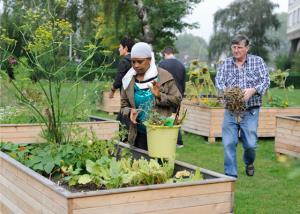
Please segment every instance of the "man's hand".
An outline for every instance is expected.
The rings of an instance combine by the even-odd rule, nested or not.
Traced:
[[[245,89],[244,90],[244,101],[248,101],[256,92],[256,89],[254,88],[247,88]]]
[[[116,90],[113,88],[112,87],[109,93],[109,97],[111,100],[114,96],[114,94]]]
[[[138,110],[137,109],[131,108],[130,117],[130,119],[133,124],[137,124],[137,121],[136,121],[138,114]]]
[[[160,98],[160,92],[159,85],[156,81],[152,81],[152,83],[153,87],[149,87],[151,91],[155,97]]]

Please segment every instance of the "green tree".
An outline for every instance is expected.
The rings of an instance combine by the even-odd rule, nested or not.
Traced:
[[[290,42],[287,38],[286,36],[287,28],[287,24],[288,14],[284,12],[282,13],[276,14],[277,18],[279,21],[280,25],[278,29],[276,30],[273,28],[268,30],[267,33],[267,37],[269,37],[273,39],[277,39],[279,43],[278,47],[271,52],[270,55],[270,59],[275,59],[273,58],[279,55],[288,55],[290,47]]]
[[[210,58],[218,59],[222,53],[229,53],[223,50],[230,50],[230,41],[233,36],[237,34],[245,34],[251,39],[251,47],[250,52],[260,56],[267,61],[268,59],[268,47],[273,48],[278,47],[278,39],[268,37],[267,32],[270,29],[278,29],[280,25],[277,15],[272,12],[278,5],[273,3],[268,0],[236,0],[227,7],[216,12],[214,16],[214,34],[209,45],[209,54]]]
[[[270,51],[270,58],[272,62],[274,62],[275,65],[277,69],[286,70],[291,68],[292,64],[293,57],[289,55],[290,43],[290,41],[286,38],[288,13],[278,13],[277,16],[280,23],[280,28],[276,31],[273,29],[268,30],[267,34],[269,38],[278,39],[279,43],[279,47],[272,51]]]
[[[194,6],[203,0],[103,0],[51,0],[47,1],[39,0],[25,0],[21,1],[15,0],[3,0],[3,11],[0,15],[0,26],[8,30],[8,36],[18,41],[13,55],[20,56],[25,55],[24,50],[25,45],[22,37],[30,37],[41,20],[32,20],[24,19],[26,12],[31,10],[33,14],[39,9],[46,11],[44,18],[48,18],[55,12],[58,18],[67,20],[72,26],[73,33],[69,41],[69,45],[80,59],[85,57],[77,51],[91,42],[102,46],[111,50],[116,50],[121,37],[128,36],[140,41],[145,41],[151,43],[156,50],[160,50],[167,45],[173,45],[176,39],[176,35],[186,28],[193,28],[197,26],[195,23],[190,24],[181,19],[191,12]],[[32,32],[24,35],[20,34],[19,26],[30,26]],[[106,56],[100,55],[94,58],[95,66],[97,61]]]
[[[197,59],[203,62],[207,61],[208,52],[207,51],[207,46],[208,46],[206,42],[203,38],[189,34],[181,34],[183,35],[179,35],[175,43],[176,48],[178,52],[177,56],[181,61],[185,63],[189,63],[192,59]]]
[[[174,45],[176,38],[176,34],[181,32],[185,28],[193,28],[197,26],[195,23],[189,24],[182,19],[183,17],[191,12],[195,4],[201,2],[201,0],[186,0],[182,1],[172,0],[136,0],[120,1],[116,0],[112,1],[103,0],[104,6],[104,15],[105,23],[108,26],[111,22],[115,22],[115,26],[119,27],[116,29],[110,27],[111,31],[106,31],[105,34],[110,33],[115,30],[115,36],[121,36],[128,35],[142,41],[148,42],[154,45],[157,50],[161,50],[166,45]],[[108,3],[110,7],[104,5]],[[115,1],[119,3],[111,3]]]

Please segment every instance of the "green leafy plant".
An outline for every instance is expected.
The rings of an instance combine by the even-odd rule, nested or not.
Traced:
[[[180,125],[183,121],[186,115],[186,112],[183,114],[181,118],[179,118],[179,109],[178,109],[176,114],[172,114],[171,116],[167,117],[168,116],[163,116],[160,114],[154,109],[152,109],[147,115],[148,117],[146,121],[144,123],[147,127],[147,125],[162,126],[166,126],[171,127],[175,125]]]
[[[98,189],[107,189],[131,186],[157,184],[169,182],[179,182],[194,181],[203,179],[203,178],[198,168],[195,173],[187,172],[179,176],[180,173],[176,174],[178,176],[173,177],[174,165],[173,161],[165,161],[160,164],[156,159],[147,160],[143,158],[137,160],[133,158],[126,148],[121,152],[117,151],[118,147],[112,141],[102,141],[82,140],[77,142],[73,142],[68,144],[48,144],[20,145],[5,143],[0,143],[0,150],[7,153],[12,157],[41,174],[61,184],[66,184],[71,187],[74,186],[78,188],[86,187],[88,189],[92,187]]]
[[[149,117],[145,123],[145,125],[149,125],[166,126],[173,126],[174,120],[175,118],[173,117],[169,117],[161,116],[158,112],[153,110],[149,115]]]

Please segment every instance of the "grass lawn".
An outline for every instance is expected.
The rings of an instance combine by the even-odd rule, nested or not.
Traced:
[[[295,89],[292,91],[288,91],[287,89],[287,94],[289,105],[290,106],[300,106],[300,89]],[[282,89],[274,88],[270,88],[272,89],[269,89],[268,93],[274,96],[278,96],[282,98],[285,98],[285,91]],[[267,98],[266,94],[263,98],[264,102],[265,100],[266,102]]]
[[[288,213],[300,213],[300,178],[289,178],[288,174],[295,169],[296,160],[290,160],[284,163],[277,162],[274,152],[274,139],[259,140],[257,151],[257,157],[255,163],[256,168],[254,177],[250,177],[246,176],[242,159],[242,145],[238,144],[238,165],[239,177],[235,185],[235,208],[234,212],[237,213]],[[221,142],[213,144],[208,144],[205,140],[205,138],[191,134],[184,134],[183,138],[185,147],[177,150],[177,159],[186,162],[211,170],[223,173],[223,148]]]
[[[91,113],[91,115],[101,117],[110,119],[114,119],[115,120],[117,116],[117,114],[109,115],[108,114],[108,113],[103,111],[97,110],[92,110]]]

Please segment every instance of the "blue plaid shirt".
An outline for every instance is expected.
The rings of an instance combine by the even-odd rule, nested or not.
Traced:
[[[218,72],[216,76],[216,86],[219,90],[223,91],[227,88],[238,87],[242,89],[251,88],[255,88],[256,92],[246,103],[246,108],[257,106],[262,106],[262,96],[268,88],[270,84],[269,74],[265,64],[262,58],[254,55],[247,54],[246,61],[239,70],[237,66],[233,57],[226,58],[223,63],[218,69]]]

